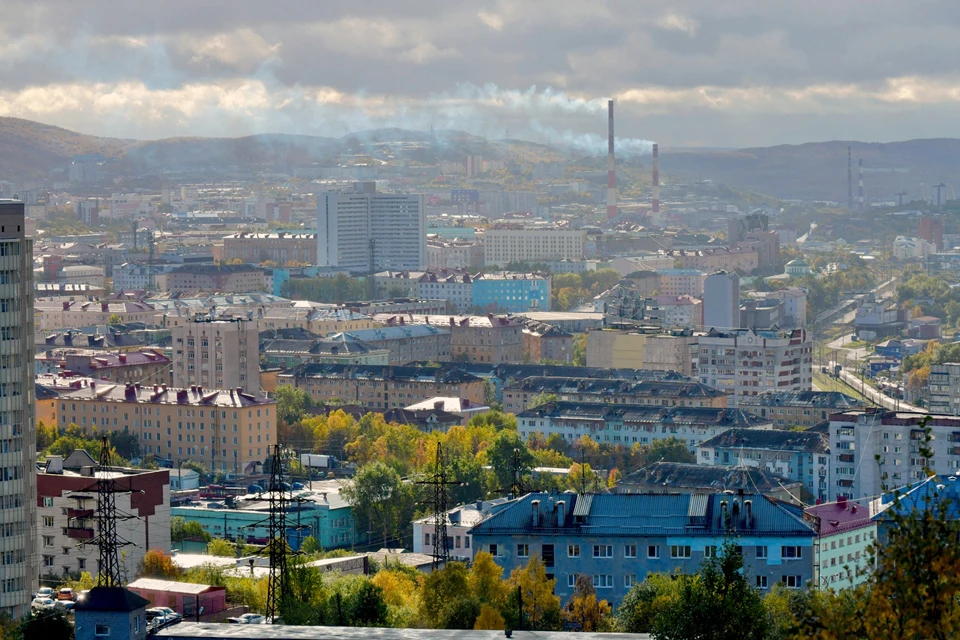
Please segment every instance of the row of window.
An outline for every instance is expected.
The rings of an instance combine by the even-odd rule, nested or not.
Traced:
[[[592,557],[596,559],[609,559],[614,558],[614,545],[602,545],[592,545]],[[692,555],[692,547],[688,545],[670,545],[670,559],[690,559]],[[781,546],[781,560],[801,559],[803,555],[803,548],[799,546]],[[636,544],[624,544],[622,550],[622,558],[638,558],[638,548]],[[530,545],[526,543],[518,543],[516,547],[516,555],[520,558],[526,558],[530,556]],[[581,544],[569,544],[567,550],[567,558],[581,558]],[[646,558],[651,559],[660,559],[660,545],[648,545]],[[768,559],[768,546],[755,546],[756,559]],[[717,552],[717,546],[712,545],[704,547],[704,557],[710,558],[715,556]],[[497,558],[499,551],[499,544],[489,544],[488,551]],[[743,547],[737,547],[737,551],[743,553]]]
[[[602,589],[613,588],[615,585],[615,580],[613,574],[594,574],[592,577],[592,583],[595,589]],[[786,587],[792,589],[800,589],[805,585],[802,576],[798,575],[786,575],[781,577],[781,583]],[[623,584],[624,588],[629,589],[638,584],[637,574],[625,574],[623,577]],[[755,576],[755,583],[757,588],[762,589],[769,589],[769,583],[768,576],[764,575]],[[569,589],[575,589],[577,574],[569,574],[567,577],[567,585]]]

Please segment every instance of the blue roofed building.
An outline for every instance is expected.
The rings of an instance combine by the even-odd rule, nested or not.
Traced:
[[[870,511],[872,518],[877,524],[877,537],[882,546],[888,541],[891,531],[898,526],[896,520],[897,515],[907,516],[914,512],[921,513],[929,510],[939,517],[943,509],[942,516],[954,520],[960,519],[960,471],[953,474],[932,475],[914,484],[885,493],[870,503]]]
[[[803,588],[813,577],[815,530],[803,519],[803,508],[760,495],[746,494],[567,494],[532,493],[525,496],[470,529],[475,551],[488,551],[506,573],[525,565],[535,554],[544,561],[547,573],[557,580],[555,592],[564,600],[572,596],[577,575],[590,575],[599,597],[617,605],[633,585],[644,580],[648,573],[695,573],[728,539],[740,547],[749,581],[765,591],[780,582],[791,588]]]

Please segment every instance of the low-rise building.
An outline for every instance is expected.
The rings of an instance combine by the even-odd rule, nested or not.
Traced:
[[[866,582],[873,570],[876,555],[872,547],[876,544],[877,532],[877,522],[872,519],[870,506],[844,499],[833,502],[807,507],[804,512],[804,518],[813,525],[817,534],[814,547],[814,586],[821,589],[837,590],[862,584]]]
[[[456,415],[460,417],[462,425],[467,425],[473,417],[478,416],[491,411],[490,407],[485,405],[472,402],[468,399],[456,397],[433,397],[410,405],[404,408],[414,412],[431,409]]]
[[[187,266],[181,266],[167,273],[156,276],[156,288],[173,293],[203,291],[227,293],[246,293],[266,290],[263,269],[251,265],[194,264]]]
[[[769,391],[756,396],[748,396],[741,399],[738,406],[746,412],[765,418],[771,419],[776,429],[787,429],[798,426],[811,427],[828,420],[831,414],[846,411],[864,409],[863,403],[848,395],[838,392],[812,391],[788,392]]]
[[[770,422],[745,413],[737,409],[720,409],[705,407],[674,407],[664,408],[654,406],[572,402],[549,402],[516,414],[520,435],[525,438],[537,432],[546,436],[557,434],[572,443],[585,435],[599,443],[629,446],[634,444],[647,445],[658,439],[674,437],[686,443],[691,452],[695,453],[702,442],[734,428],[768,430],[772,428]]]
[[[570,333],[562,330],[555,326],[543,323],[529,322],[523,327],[522,334],[523,356],[526,361],[535,363],[543,361],[549,361],[567,363],[572,363],[573,357],[573,346],[574,336]]]
[[[551,282],[550,277],[540,274],[496,273],[486,273],[473,279],[472,305],[495,313],[517,313],[533,310],[550,310],[551,292]]]
[[[225,236],[223,240],[223,261],[239,260],[246,263],[260,263],[270,261],[279,266],[302,264],[313,265],[317,263],[317,234],[292,233],[280,231],[272,233],[258,233],[240,232]]]
[[[470,530],[492,514],[504,508],[510,501],[504,497],[491,500],[482,500],[458,506],[446,512],[445,517],[447,548],[451,557],[470,562],[475,557]],[[413,552],[430,555],[434,554],[436,530],[438,521],[433,514],[413,521]]]
[[[70,424],[97,429],[102,432],[128,432],[137,436],[143,454],[165,459],[174,465],[187,460],[202,462],[207,468],[247,473],[250,465],[263,461],[269,454],[269,448],[277,443],[276,400],[245,393],[240,389],[220,390],[200,387],[180,388],[157,385],[89,383],[74,391],[61,394],[58,410],[59,426],[64,429]]]
[[[586,364],[591,367],[604,367],[673,370],[688,376],[697,375],[697,337],[683,332],[673,334],[611,329],[589,331],[586,342]]]
[[[561,402],[576,402],[664,406],[713,407],[723,409],[727,407],[727,395],[694,380],[644,380],[592,377],[588,378],[551,376],[532,376],[503,385],[502,400],[504,411],[516,414],[527,409],[530,402],[539,397],[553,395]]]
[[[653,302],[659,311],[660,325],[666,328],[676,328],[683,329],[687,328],[698,329],[703,326],[703,301],[688,295],[659,295],[654,298]]]
[[[37,300],[35,304],[37,328],[43,331],[110,324],[111,319],[121,324],[140,323],[151,324],[156,312],[152,306],[144,302],[124,299],[96,302],[82,300],[72,301],[53,300],[55,301]]]
[[[449,330],[451,337],[451,348],[450,359],[454,361],[489,363],[519,363],[522,358],[522,323],[518,319],[491,315],[483,316],[409,315],[404,321],[413,324],[425,324]],[[378,315],[374,319],[389,327],[400,325],[399,316]]]
[[[699,298],[703,297],[705,279],[707,274],[696,269],[676,268],[659,269],[655,272],[658,276],[657,294],[671,296],[690,296]]]
[[[854,325],[858,339],[870,340],[899,335],[900,331],[906,327],[906,322],[904,312],[898,308],[891,300],[867,300],[860,303],[856,308]]]
[[[59,576],[84,572],[97,574],[99,549],[95,546],[98,493],[98,475],[108,473],[120,490],[114,494],[118,511],[134,517],[118,519],[116,523],[118,537],[130,543],[120,561],[123,574],[134,578],[139,563],[148,550],[156,548],[168,553],[171,547],[170,528],[170,481],[168,471],[115,468],[94,474],[92,466],[78,472],[65,469],[60,456],[51,456],[45,471],[37,473],[37,513],[36,532],[41,574]]]
[[[720,434],[700,443],[697,453],[697,463],[705,465],[741,466],[762,468],[803,483],[811,495],[822,501],[827,499],[831,478],[831,464],[829,440],[824,434],[814,431],[797,432],[793,431],[744,429],[737,428]]]
[[[146,349],[137,351],[129,351],[118,353],[98,351],[89,351],[67,352],[61,355],[62,369],[65,373],[94,378],[99,380],[122,384],[138,382],[148,384],[162,383],[166,384],[171,382],[171,360],[158,350]]]
[[[337,364],[309,364],[281,374],[278,378],[281,384],[289,384],[305,390],[316,400],[326,402],[336,399],[359,405],[371,410],[381,410],[406,407],[413,403],[438,396],[464,398],[479,405],[484,402],[484,384],[482,379],[451,366],[352,366]]]
[[[389,364],[403,364],[416,361],[435,362],[449,361],[451,353],[451,334],[449,330],[426,324],[402,324],[371,329],[351,331],[350,335],[372,347],[389,351]]]
[[[928,407],[931,413],[943,415],[960,416],[960,363],[930,364],[930,373],[928,387]]]
[[[524,496],[471,528],[473,551],[488,551],[506,573],[525,565],[533,555],[543,559],[547,573],[557,578],[555,593],[565,600],[574,594],[577,576],[590,576],[599,596],[616,606],[631,588],[652,573],[697,573],[705,559],[714,556],[732,535],[743,554],[744,570],[751,582],[764,591],[780,583],[791,589],[803,589],[812,578],[814,530],[802,519],[802,508],[755,494],[732,495],[674,494],[534,494]]]

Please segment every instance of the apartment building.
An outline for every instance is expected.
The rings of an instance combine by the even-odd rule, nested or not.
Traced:
[[[864,404],[856,399],[840,392],[818,391],[787,392],[769,391],[756,396],[747,396],[740,399],[739,408],[758,416],[771,419],[776,429],[789,429],[793,427],[810,427],[826,422],[831,414],[853,410],[860,410],[864,408]]]
[[[187,460],[202,462],[208,469],[229,470],[238,473],[250,473],[249,466],[267,459],[271,446],[277,443],[276,401],[246,393],[239,389],[222,390],[201,387],[179,388],[162,385],[119,385],[107,383],[90,383],[75,391],[61,394],[58,411],[60,428],[65,428],[70,424],[106,431],[128,431],[138,437],[143,453],[168,460],[174,465]]]
[[[172,361],[159,350],[146,349],[137,351],[129,351],[120,353],[93,351],[66,352],[59,358],[63,365],[64,372],[121,384],[138,382],[145,384],[166,384],[172,381]]]
[[[264,273],[262,269],[249,265],[193,264],[188,266],[181,266],[165,274],[156,275],[155,279],[157,288],[170,293],[203,291],[226,293],[245,293],[261,291],[265,289]]]
[[[57,456],[48,458],[47,470],[37,475],[37,510],[35,526],[39,543],[40,574],[59,577],[84,572],[98,574],[99,548],[93,543],[98,533],[96,519],[98,496],[97,480],[92,467],[73,471],[63,469],[63,460]],[[133,518],[119,518],[116,523],[117,535],[131,544],[125,547],[120,561],[122,574],[131,579],[136,576],[138,566],[147,551],[157,548],[166,553],[171,551],[170,510],[170,472],[166,469],[153,471],[115,467],[108,472],[121,490],[115,493],[116,506],[119,513],[130,514]]]
[[[306,390],[315,400],[326,402],[336,399],[372,410],[403,408],[420,401],[436,397],[455,397],[468,400],[479,405],[484,402],[484,383],[482,379],[456,368],[419,366],[372,366],[329,364],[308,364],[280,374],[278,378],[279,384],[287,384]]]
[[[303,264],[314,265],[317,261],[317,235],[282,232],[272,233],[253,233],[241,232],[225,236],[223,240],[223,261],[239,260],[246,263],[259,263],[271,261],[280,267],[293,264]]]
[[[710,274],[705,281],[705,288],[703,298],[703,326],[708,329],[715,329],[721,331],[728,331],[740,328],[740,279],[736,273],[719,272]]]
[[[34,358],[33,239],[25,235],[24,203],[12,200],[0,200],[0,399],[0,470],[0,504],[2,508],[2,527],[0,531],[0,551],[4,560],[0,565],[0,610],[16,619],[27,615],[39,573],[36,531],[36,484],[35,387],[32,368]]]
[[[35,308],[40,330],[50,330],[101,325],[107,325],[112,317],[116,316],[122,324],[137,323],[151,324],[156,314],[154,307],[145,302],[130,300],[91,301],[81,300],[60,300],[55,299],[37,301]]]
[[[512,262],[526,262],[530,263],[557,260],[567,260],[578,261],[584,258],[585,231],[554,228],[532,229],[504,229],[488,229],[484,234],[485,265],[503,267]]]
[[[441,362],[450,360],[451,348],[451,335],[450,330],[424,324],[405,324],[349,332],[350,335],[371,347],[389,350],[389,364],[404,364],[410,362]]]
[[[484,246],[482,242],[476,240],[460,239],[447,239],[437,236],[429,236],[427,244],[427,266],[432,269],[454,269],[477,268],[484,266]]]
[[[553,325],[535,322],[527,322],[522,331],[523,358],[527,361],[536,363],[546,360],[565,363],[572,363],[573,357],[573,349],[574,335]]]
[[[728,467],[657,461],[630,473],[618,481],[613,490],[617,494],[632,493],[682,494],[687,493],[758,493],[774,499],[794,503],[805,495],[805,489],[802,483],[760,468],[748,467]]]
[[[558,377],[532,376],[504,384],[502,394],[504,411],[516,414],[527,409],[530,402],[542,395],[555,395],[560,402],[605,403],[617,405],[643,405],[663,407],[712,407],[724,410],[727,406],[727,395],[694,380],[643,380],[616,378],[582,377]]]
[[[703,442],[698,446],[697,464],[731,466],[744,466],[762,468],[802,483],[813,497],[822,502],[827,499],[830,481],[830,457],[829,440],[825,434],[814,431],[797,432],[777,430],[732,429]]]
[[[843,499],[833,502],[807,507],[804,511],[804,519],[816,529],[817,537],[814,542],[814,572],[813,585],[821,589],[840,589],[857,586],[867,581],[875,565],[876,551],[871,547],[877,543],[878,524],[871,516],[870,506]]]
[[[703,296],[706,274],[696,269],[660,269],[654,272],[657,276],[658,284],[655,291],[661,295],[676,296],[691,296],[699,298]],[[650,292],[646,295],[651,295],[655,292]]]
[[[647,445],[658,439],[675,437],[685,442],[692,453],[696,453],[698,446],[704,441],[734,428],[759,429],[772,429],[771,423],[736,409],[721,409],[702,407],[661,407],[646,405],[625,405],[605,403],[559,402],[548,403],[517,413],[518,429],[524,438],[537,432],[547,436],[555,433],[572,443],[585,435],[597,442],[630,447],[634,444]]]
[[[759,265],[759,255],[756,247],[748,246],[738,246],[730,248],[719,248],[690,251],[683,250],[667,252],[671,257],[682,265],[682,268],[695,269],[709,273],[720,271],[739,271],[750,275]]]
[[[155,290],[158,276],[168,273],[178,265],[150,265],[126,262],[113,268],[113,287],[116,292],[146,290],[144,291]]]
[[[240,388],[248,393],[259,394],[259,336],[256,322],[243,319],[211,319],[201,316],[173,329],[172,335],[173,355],[173,385],[180,387],[200,386],[209,389],[227,389]]]
[[[590,576],[598,596],[616,606],[633,586],[640,583],[651,573],[697,573],[705,559],[713,557],[729,538],[735,537],[744,559],[744,571],[753,585],[764,591],[780,583],[790,589],[803,589],[813,577],[813,546],[815,531],[803,521],[801,507],[767,499],[763,495],[645,494],[558,494],[536,493],[523,496],[470,529],[474,551],[488,551],[506,573],[526,565],[533,555],[543,559],[547,573],[556,577],[555,594],[566,600],[574,594],[577,576]]]
[[[660,325],[667,328],[689,328],[700,329],[703,324],[703,301],[688,295],[660,295],[655,297],[653,301],[659,311]]]
[[[596,367],[651,369],[667,371],[677,371],[687,376],[697,375],[697,337],[692,335],[678,334],[660,334],[610,329],[589,331],[587,335],[586,354],[587,366]]]
[[[935,469],[940,472],[950,474],[960,469],[960,417],[868,409],[863,411],[848,411],[831,415],[829,428],[830,448],[833,468],[831,473],[832,481],[828,498],[832,501],[842,497],[857,499],[867,496],[876,496],[886,490],[912,484],[927,477],[926,469]],[[920,447],[925,439],[925,428],[930,429],[931,440],[924,445],[934,454],[931,458],[924,457]],[[926,425],[920,424],[926,418]]]
[[[295,307],[293,308],[273,308],[265,310],[262,316],[258,314],[255,319],[261,331],[270,330],[299,328],[323,336],[332,333],[349,332],[372,329],[377,325],[369,315],[345,308],[339,307]]]
[[[457,361],[498,364],[501,363],[519,363],[522,358],[522,335],[523,323],[516,319],[492,315],[482,316],[410,315],[405,321],[414,324],[425,324],[448,330],[451,335],[451,345],[450,360]],[[398,326],[399,322],[397,316],[375,315],[374,320],[388,326]]]
[[[960,416],[960,363],[930,364],[930,373],[928,387],[928,408],[933,414]]]
[[[550,277],[540,274],[496,273],[487,273],[473,279],[473,305],[488,310],[501,313],[520,313],[533,310],[549,311],[551,302],[551,282]]]
[[[466,312],[474,306],[475,278],[470,273],[461,271],[428,271],[421,274],[416,280],[416,291],[414,296],[433,300],[442,299],[449,301],[457,312]]]
[[[809,335],[802,328],[788,331],[744,329],[730,332],[711,331],[706,335],[698,336],[698,375],[701,382],[729,394],[731,406],[739,406],[740,399],[771,391],[808,391],[812,389],[812,348]]]
[[[375,182],[357,182],[350,191],[320,193],[317,198],[318,233],[317,238],[317,265],[331,266],[363,273],[388,269],[422,269],[427,262],[424,198],[422,194],[377,193]]]

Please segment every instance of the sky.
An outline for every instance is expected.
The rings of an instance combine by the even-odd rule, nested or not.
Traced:
[[[492,138],[509,137],[568,144],[603,153],[606,130],[606,99],[616,99],[618,150],[643,152],[653,140],[664,146],[745,147],[827,140],[887,141],[933,137],[960,137],[960,2],[953,0],[479,0],[464,3],[445,0],[256,0],[166,0],[148,3],[116,0],[5,0],[0,28],[0,116],[21,117],[101,136],[147,139],[175,136],[240,136],[258,133],[297,133],[332,137],[378,127],[457,129]]]

